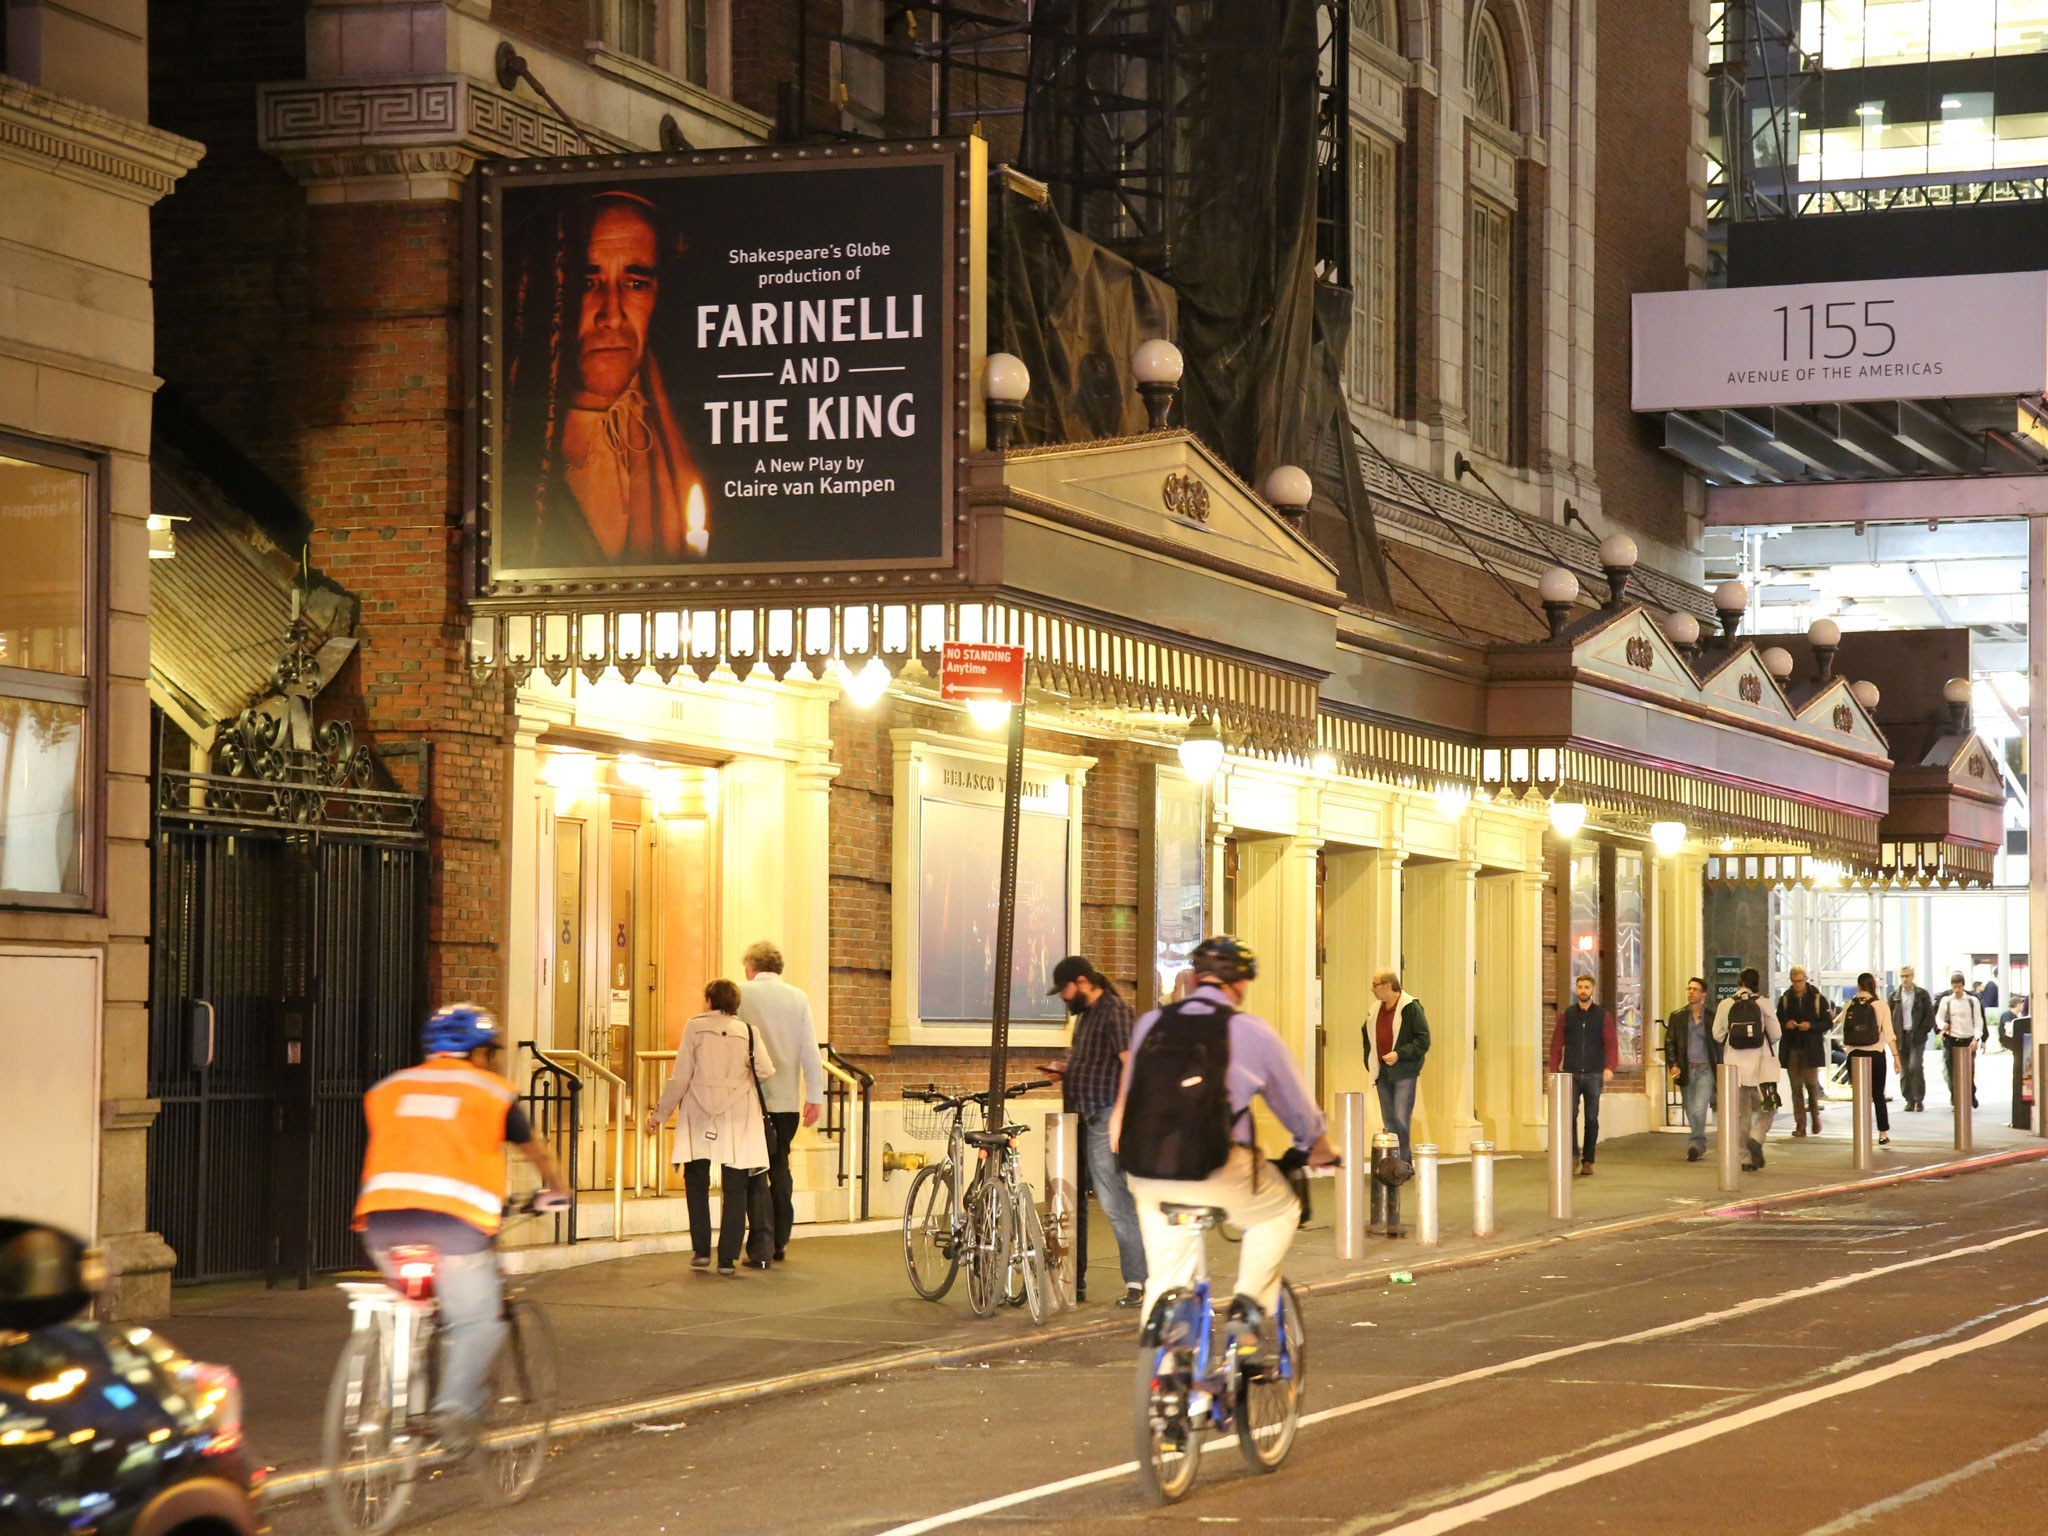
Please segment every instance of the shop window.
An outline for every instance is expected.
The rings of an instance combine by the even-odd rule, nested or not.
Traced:
[[[1512,319],[1512,214],[1484,199],[1475,197],[1471,202],[1468,235],[1467,403],[1473,449],[1498,460],[1506,460],[1510,452]]]
[[[89,897],[89,803],[96,617],[92,579],[95,476],[89,463],[0,444],[0,609],[0,904],[83,907]]]
[[[915,1043],[972,1044],[986,1042],[993,1008],[1005,769],[1000,746],[903,730],[897,734],[897,863],[893,902],[898,1037]],[[1078,948],[1078,870],[1080,855],[1080,793],[1089,759],[1027,754],[1020,824],[1013,957],[1009,988],[1011,1027],[1019,1038],[1055,1038],[1067,1021],[1064,1004],[1046,991],[1056,961]]]
[[[1574,984],[1578,976],[1587,975],[1594,979],[1597,997],[1600,993],[1602,977],[1602,936],[1603,924],[1600,869],[1600,846],[1593,843],[1575,843],[1571,854],[1570,873],[1569,982]],[[1563,1001],[1569,1002],[1571,994],[1568,982]]]
[[[705,89],[726,90],[727,0],[591,0],[591,38],[601,47]]]
[[[1645,1060],[1644,1001],[1644,859],[1641,853],[1617,848],[1614,852],[1614,916],[1612,1008],[1616,1021],[1619,1064],[1621,1073],[1639,1073]]]
[[[1192,952],[1204,936],[1205,904],[1205,792],[1200,785],[1164,766],[1153,765],[1148,774],[1152,787],[1152,812],[1140,849],[1142,942],[1151,956],[1151,974],[1145,981],[1141,1000],[1149,1006],[1172,998],[1185,977]]]
[[[1363,129],[1354,132],[1356,175],[1353,204],[1353,252],[1354,311],[1349,362],[1351,392],[1354,401],[1386,413],[1394,412],[1398,310],[1396,218],[1397,145],[1379,134]]]

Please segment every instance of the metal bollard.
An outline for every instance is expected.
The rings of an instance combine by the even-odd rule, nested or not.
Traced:
[[[1366,1182],[1369,1175],[1370,1154],[1366,1134],[1365,1094],[1349,1092],[1336,1095],[1336,1122],[1342,1165],[1336,1172],[1336,1248],[1339,1259],[1358,1260],[1364,1258],[1366,1223]]]
[[[1724,1060],[1718,1071],[1716,1117],[1717,1123],[1718,1186],[1723,1192],[1738,1189],[1746,1126],[1742,1123],[1740,1073],[1736,1065]]]
[[[1494,1165],[1495,1143],[1482,1140],[1472,1143],[1471,1153],[1473,1214],[1473,1236],[1483,1238],[1494,1234]]]
[[[1076,1303],[1078,1266],[1075,1241],[1083,1211],[1080,1186],[1080,1152],[1082,1131],[1078,1114],[1050,1112],[1045,1115],[1044,1180],[1051,1228],[1062,1235],[1059,1264],[1051,1276],[1054,1294],[1065,1307]]]
[[[1874,1165],[1873,1093],[1872,1089],[1873,1059],[1868,1053],[1854,1052],[1850,1057],[1852,1096],[1852,1160],[1855,1171],[1869,1171]]]
[[[1963,1041],[1951,1046],[1952,1111],[1954,1116],[1954,1149],[1965,1154],[1974,1150],[1972,1103],[1974,1096],[1974,1041]]]
[[[1418,1144],[1413,1147],[1415,1180],[1417,1192],[1416,1230],[1418,1243],[1424,1246],[1437,1246],[1440,1240],[1439,1203],[1439,1148],[1433,1144]]]
[[[2033,1130],[2036,1137],[2048,1137],[2048,1092],[2044,1092],[2044,1088],[2048,1088],[2048,1042],[2041,1042],[2034,1046],[2033,1107]]]
[[[1369,1228],[1374,1235],[1395,1238],[1407,1235],[1400,1214],[1400,1178],[1399,1139],[1394,1133],[1382,1130],[1372,1137],[1372,1171]]]
[[[1572,1184],[1574,1172],[1572,1154],[1572,1079],[1568,1073],[1549,1073],[1548,1136],[1549,1215],[1552,1220],[1570,1220],[1572,1215]]]

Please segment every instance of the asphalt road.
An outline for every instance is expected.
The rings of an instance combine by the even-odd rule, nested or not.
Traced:
[[[510,1512],[481,1504],[473,1476],[459,1468],[420,1491],[410,1526],[442,1533],[806,1532],[806,1536],[1233,1526],[1319,1533],[1529,1532],[1974,1533],[2035,1532],[2048,1525],[2048,1204],[2040,1165],[2020,1165],[1742,1217],[1700,1217],[1431,1276],[1415,1284],[1311,1296],[1305,1309],[1311,1353],[1307,1423],[1285,1468],[1254,1478],[1229,1446],[1212,1446],[1193,1494],[1168,1511],[1146,1505],[1130,1472],[1133,1347],[1099,1340],[1045,1347],[982,1364],[910,1372],[561,1445],[532,1498]],[[324,1529],[318,1503],[277,1510],[280,1536]]]

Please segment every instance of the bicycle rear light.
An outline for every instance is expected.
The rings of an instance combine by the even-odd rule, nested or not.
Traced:
[[[434,1298],[438,1255],[434,1249],[422,1246],[393,1247],[390,1258],[397,1277],[395,1288],[409,1300],[421,1302]]]

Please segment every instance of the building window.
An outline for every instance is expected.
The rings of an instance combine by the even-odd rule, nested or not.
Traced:
[[[727,0],[591,0],[591,29],[597,44],[702,88],[723,90]]]
[[[1619,1071],[1625,1075],[1642,1071],[1645,1059],[1644,996],[1645,883],[1643,854],[1634,850],[1616,849],[1614,853],[1613,1011],[1616,1023]]]
[[[96,619],[93,536],[96,477],[88,463],[0,443],[0,605],[0,904],[85,906],[88,896],[89,799]]]
[[[1398,50],[1395,10],[1398,0],[1357,0],[1357,25],[1364,36],[1390,50]]]
[[[1353,399],[1378,411],[1394,412],[1397,332],[1396,185],[1397,146],[1391,141],[1367,130],[1353,134],[1357,169],[1353,211],[1353,253],[1354,310],[1350,352],[1350,382]]]
[[[1499,126],[1511,126],[1511,95],[1504,43],[1497,24],[1491,15],[1482,15],[1474,33],[1469,75],[1473,109],[1477,115]]]
[[[1471,437],[1475,451],[1505,461],[1510,452],[1512,299],[1512,214],[1484,199],[1474,198],[1470,206],[1467,252],[1468,280],[1467,387]]]

